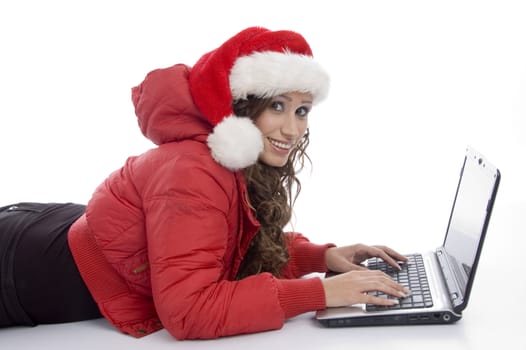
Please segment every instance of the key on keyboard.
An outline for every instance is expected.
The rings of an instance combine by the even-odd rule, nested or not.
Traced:
[[[411,295],[405,298],[399,299],[399,304],[391,306],[383,306],[367,304],[365,310],[372,311],[376,311],[394,309],[421,308],[433,306],[433,303],[426,274],[422,256],[421,254],[408,254],[409,262],[401,264],[402,271],[398,271],[389,265],[383,260],[379,258],[372,258],[368,260],[368,268],[373,269],[380,270],[391,276],[394,280],[403,285],[411,291]],[[376,291],[368,294],[384,298],[394,299],[395,297]]]

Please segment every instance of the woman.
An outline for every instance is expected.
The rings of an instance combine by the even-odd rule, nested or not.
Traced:
[[[87,205],[22,203],[0,209],[0,262],[2,285],[0,308],[0,326],[66,322],[103,316],[122,332],[140,337],[165,327],[177,339],[218,337],[280,328],[286,319],[302,313],[329,307],[363,303],[386,305],[397,302],[367,295],[368,291],[379,290],[397,297],[404,297],[409,292],[382,273],[370,271],[358,265],[366,258],[380,256],[394,267],[405,258],[388,247],[316,245],[298,233],[284,233],[283,229],[291,217],[292,204],[300,189],[295,167],[302,168],[309,140],[308,117],[311,108],[327,96],[329,84],[328,75],[314,59],[308,43],[299,33],[252,27],[241,31],[216,49],[206,54],[192,67],[181,64],[150,72],[142,83],[131,91],[141,132],[158,146],[141,155],[129,158],[121,169],[114,172],[98,187]],[[329,270],[343,273],[327,279],[300,277],[312,272],[325,272]]]

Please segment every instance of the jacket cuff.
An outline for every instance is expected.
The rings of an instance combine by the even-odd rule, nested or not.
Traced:
[[[301,242],[294,247],[294,259],[293,263],[299,276],[314,272],[326,272],[328,271],[326,263],[325,254],[328,248],[336,246],[333,244],[325,244],[321,245],[308,242]]]
[[[314,311],[326,308],[326,303],[324,289],[320,278],[317,277],[313,278],[288,280],[284,279],[277,280],[278,295],[280,303],[285,315],[286,319],[293,317],[306,312]]]

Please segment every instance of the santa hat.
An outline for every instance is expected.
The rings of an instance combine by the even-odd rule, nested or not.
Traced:
[[[312,52],[307,42],[300,34],[290,31],[272,31],[259,27],[251,27],[240,32],[214,50],[202,56],[193,67],[189,75],[190,90],[196,106],[214,128],[207,140],[208,145],[215,160],[227,168],[233,170],[238,170],[254,164],[263,149],[263,137],[250,118],[234,116],[232,102],[239,99],[246,99],[248,95],[266,98],[289,92],[306,92],[312,94],[314,105],[327,97],[329,86],[329,76],[319,64],[313,60]]]

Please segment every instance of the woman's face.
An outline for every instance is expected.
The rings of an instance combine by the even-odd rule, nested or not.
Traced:
[[[281,167],[285,165],[291,152],[307,130],[308,124],[308,115],[312,107],[312,95],[308,93],[291,92],[273,97],[270,106],[266,109],[256,118],[255,123],[263,135],[264,141],[264,149],[259,158],[260,161],[270,166],[277,167]]]

